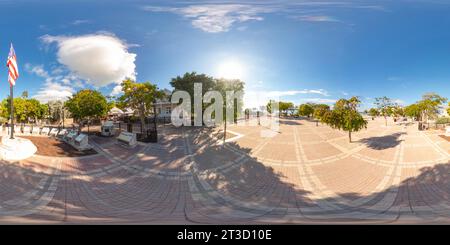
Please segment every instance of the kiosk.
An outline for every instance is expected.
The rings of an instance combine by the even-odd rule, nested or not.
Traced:
[[[115,131],[114,124],[112,121],[106,121],[101,127],[101,135],[104,136],[113,136],[115,135]]]

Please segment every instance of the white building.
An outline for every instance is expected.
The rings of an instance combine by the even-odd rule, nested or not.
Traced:
[[[159,99],[154,103],[154,107],[156,110],[158,119],[159,118],[164,118],[169,119],[171,116],[172,110],[178,105],[176,104],[172,104],[170,101],[171,95],[171,91],[167,90],[169,89],[165,89],[162,91],[166,94],[165,95],[163,99]],[[118,109],[120,108],[113,107],[108,113],[109,116],[113,118],[118,118],[122,116],[131,116],[136,115],[135,111],[131,108],[126,108],[123,110]],[[153,108],[150,108],[151,112],[152,112],[150,116],[153,117]]]
[[[176,104],[171,103],[170,98],[171,100],[171,91],[167,89],[165,89],[162,91],[166,94],[165,95],[163,99],[158,99],[155,104],[156,111],[158,119],[159,118],[170,118],[171,116],[172,110],[178,105]]]

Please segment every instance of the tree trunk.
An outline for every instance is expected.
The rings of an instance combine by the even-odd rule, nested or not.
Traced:
[[[141,124],[141,132],[143,132],[143,128],[145,125],[145,107],[143,106],[142,105],[139,111],[139,113]],[[155,114],[157,113],[155,112],[154,112]]]
[[[84,125],[83,124],[81,120],[82,119],[77,119],[76,123],[77,122],[79,126],[79,129],[77,130],[81,131]],[[75,130],[75,123],[73,123],[72,126],[73,130]],[[38,124],[41,125],[41,122]]]
[[[349,141],[351,144],[352,140],[351,135],[351,130],[347,131],[349,132],[348,137],[349,135]]]
[[[385,126],[387,126],[387,117],[385,115],[384,119],[385,117]]]

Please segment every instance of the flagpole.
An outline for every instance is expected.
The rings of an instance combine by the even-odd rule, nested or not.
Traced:
[[[14,114],[13,97],[13,86],[14,85],[10,84],[10,97],[11,113],[11,125],[10,129],[11,129],[10,139],[14,139]]]

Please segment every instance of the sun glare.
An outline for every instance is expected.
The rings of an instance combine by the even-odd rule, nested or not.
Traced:
[[[242,64],[236,61],[228,61],[221,63],[218,68],[218,76],[222,78],[231,79],[243,79],[244,71]]]

